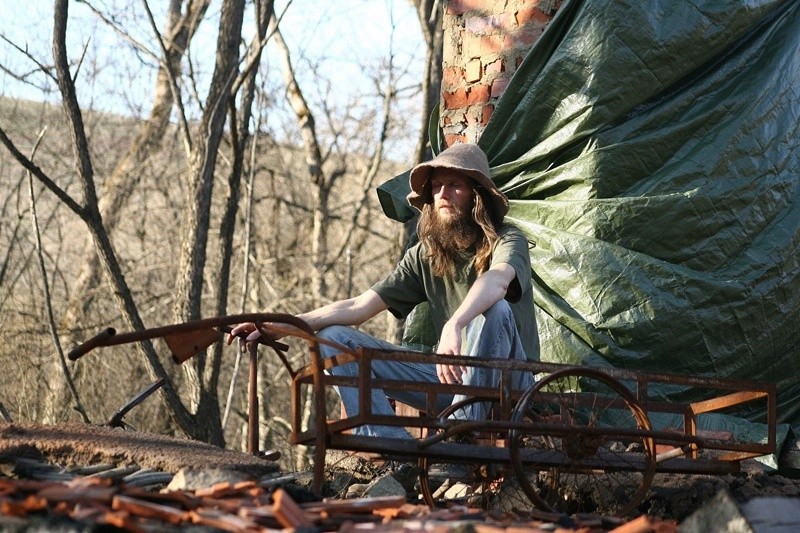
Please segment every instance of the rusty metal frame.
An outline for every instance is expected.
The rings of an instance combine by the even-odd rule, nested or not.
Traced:
[[[305,322],[291,315],[271,313],[252,313],[205,319],[118,335],[112,327],[72,350],[68,357],[75,361],[94,348],[142,341],[163,337],[178,364],[203,351],[233,325],[244,322],[255,322],[263,333],[261,343],[270,346],[280,358],[291,377],[292,425],[291,443],[314,446],[314,490],[320,491],[323,479],[325,454],[328,448],[437,460],[509,463],[507,448],[446,442],[447,436],[470,431],[506,432],[525,428],[522,422],[511,422],[509,415],[524,392],[509,387],[511,372],[531,372],[540,376],[579,367],[554,363],[509,361],[487,358],[434,355],[415,352],[360,349],[352,351],[343,346],[318,338]],[[657,472],[725,474],[737,471],[741,459],[776,453],[776,388],[772,383],[604,368],[594,370],[620,382],[631,391],[644,413],[671,413],[683,416],[683,428],[668,430],[570,428],[560,425],[537,424],[536,432],[566,435],[576,432],[584,434],[594,432],[625,438],[647,437],[675,448],[657,457]],[[439,363],[499,369],[501,373],[500,386],[490,389],[456,384],[425,383],[372,378],[370,369],[374,359],[430,363],[433,357]],[[698,432],[698,417],[752,402],[766,402],[767,442],[740,442],[704,436]],[[453,421],[437,417],[436,396],[443,393],[478,397],[494,402],[502,415],[500,419],[480,421]],[[424,414],[419,416],[379,416],[371,413],[370,397],[373,389],[417,391],[425,395]],[[721,392],[699,401],[686,403],[657,401],[648,398],[648,388],[655,383],[674,385]],[[258,344],[250,344],[249,419],[248,451],[258,454],[257,385]],[[364,424],[398,426],[421,429],[428,437],[409,440],[356,436],[351,432]],[[332,387],[355,386],[360,392],[358,415],[328,420],[328,413],[339,412],[336,395],[328,394]],[[297,369],[292,366],[285,354],[287,345],[267,339],[288,335],[305,340],[309,351],[309,362]],[[305,387],[311,387],[314,405],[314,419],[309,427],[302,427],[302,405]],[[541,450],[529,450],[524,460],[559,467],[559,458]],[[332,365],[355,363],[360,366],[356,377],[333,376],[325,373]],[[597,457],[595,467],[629,469],[633,463],[615,464],[613,460]],[[335,358],[322,359],[320,344],[332,346],[340,352]],[[701,450],[720,452],[708,458],[698,455]]]
[[[159,327],[118,334],[114,328],[107,328],[96,335],[68,352],[68,358],[75,362],[92,350],[97,348],[146,341],[161,338],[165,341],[176,364],[180,364],[205,350],[212,344],[221,340],[223,334],[231,331],[231,326],[246,322],[252,322],[258,324],[274,322],[283,325],[277,329],[284,333],[307,339],[309,351],[313,353],[318,352],[318,345],[308,324],[292,315],[277,313],[249,313],[202,319]],[[248,453],[259,454],[257,379],[258,344],[252,343],[249,350],[248,417]],[[278,355],[290,375],[294,377],[298,370],[292,367],[284,353],[289,347],[284,344],[265,337],[258,343],[271,347]],[[143,390],[134,398],[132,408],[162,385],[166,376],[160,376],[161,380]],[[117,417],[116,413],[109,423],[114,422]],[[324,440],[324,434],[320,434],[320,441]],[[322,445],[322,456],[324,460],[324,445]],[[124,416],[129,408],[118,417]]]
[[[389,352],[364,348],[340,354],[337,363],[358,361],[358,377],[346,377],[315,373],[332,363],[313,360],[293,378],[293,402],[300,402],[303,387],[313,386],[315,397],[325,399],[327,390],[335,386],[354,386],[360,391],[359,414],[335,420],[325,420],[319,408],[313,427],[301,428],[300,403],[293,403],[292,443],[304,444],[324,442],[328,448],[383,454],[389,456],[438,460],[502,463],[509,461],[507,449],[445,442],[446,436],[471,431],[506,431],[524,429],[523,425],[506,420],[467,421],[456,423],[436,417],[435,394],[452,393],[482,397],[499,403],[502,412],[508,412],[524,391],[510,390],[504,378],[497,390],[449,384],[435,384],[370,378],[370,366],[375,359],[429,362],[435,356],[438,363],[497,368],[506,376],[515,371],[529,371],[539,375],[580,367],[555,363],[509,361],[486,358],[433,355],[414,352]],[[566,429],[562,426],[537,425],[537,432],[565,435],[572,433],[595,433],[623,438],[652,437],[657,444],[674,446],[674,450],[657,456],[657,472],[722,475],[737,472],[743,459],[775,453],[777,448],[776,431],[776,392],[774,383],[712,378],[663,373],[651,373],[604,367],[596,370],[628,386],[645,413],[663,412],[683,415],[684,427],[679,430],[599,429],[586,428]],[[716,412],[758,401],[765,402],[767,442],[742,442],[702,436],[697,429],[698,416]],[[370,413],[370,399],[372,389],[390,389],[423,392],[427,399],[426,416],[378,416]],[[700,401],[685,403],[652,401],[647,398],[648,387],[656,383],[675,385],[723,392]],[[377,437],[353,436],[352,430],[366,424],[421,428],[429,433],[429,437],[411,441]],[[540,451],[529,451],[525,460],[554,467],[561,466],[556,455]],[[597,467],[629,469],[635,461],[617,465],[610,456],[595,463]],[[321,487],[323,466],[315,466],[315,489]],[[699,450],[725,452],[711,457],[700,457]],[[330,405],[325,412],[338,412],[337,405]],[[325,439],[319,439],[320,432],[325,434]]]

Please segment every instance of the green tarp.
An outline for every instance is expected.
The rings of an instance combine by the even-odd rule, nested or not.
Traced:
[[[494,179],[512,201],[508,219],[523,229],[535,244],[531,257],[543,360],[717,377],[762,380],[778,383],[778,420],[800,426],[800,108],[800,1],[659,1],[585,0],[566,3],[512,78],[479,142],[489,157]],[[407,176],[400,176],[380,186],[378,193],[386,215],[402,220],[409,214],[405,202]],[[692,398],[692,391],[665,389],[650,392],[667,400]],[[740,414],[763,420],[763,408]]]

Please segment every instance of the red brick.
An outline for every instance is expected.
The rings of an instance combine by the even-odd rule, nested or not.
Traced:
[[[505,91],[509,83],[509,79],[505,78],[497,78],[492,82],[491,89],[491,97],[496,98],[500,97]]]
[[[455,109],[465,107],[468,103],[468,95],[466,89],[461,88],[451,92],[443,92],[443,96],[445,108],[450,109]]]
[[[497,59],[485,65],[484,70],[484,74],[488,76],[494,75],[502,73],[505,69],[505,65],[503,59]]]
[[[499,14],[469,16],[465,17],[464,25],[466,30],[474,34],[486,34],[511,31],[517,26],[516,19],[510,14],[501,13]]]
[[[485,9],[487,4],[487,0],[447,0],[446,5],[447,15],[461,15],[467,12],[479,9]]]
[[[474,83],[480,80],[482,76],[482,64],[480,59],[473,59],[468,62],[465,69],[464,74],[464,78],[467,83]]]
[[[467,104],[469,105],[480,104],[488,102],[490,95],[490,87],[486,85],[479,84],[473,86],[468,90],[467,97]]]
[[[561,0],[445,0],[445,47],[444,61],[447,66],[444,70],[442,85],[442,109],[441,124],[448,128],[443,132],[448,145],[458,141],[469,141],[477,138],[494,113],[496,99],[506,92],[509,82],[530,49],[539,40],[543,30],[561,6]]]
[[[466,58],[484,57],[488,55],[496,54],[505,49],[512,48],[513,42],[510,36],[504,34],[475,36],[465,33],[463,37],[462,45],[463,55]]]
[[[495,106],[491,104],[488,104],[483,106],[481,113],[481,126],[486,126],[493,113]]]
[[[458,86],[464,79],[464,69],[456,66],[450,66],[443,69],[442,85],[449,87]]]
[[[524,47],[529,48],[539,40],[543,32],[543,28],[535,27],[528,27],[513,34],[514,47],[519,48]]]
[[[467,136],[463,134],[450,134],[445,136],[445,142],[446,146],[450,147],[457,143],[467,143]]]
[[[479,117],[475,115],[480,111],[474,107],[469,109],[469,110],[466,114],[466,123],[469,129],[479,124]]]
[[[532,23],[542,26],[546,25],[553,17],[553,15],[549,15],[544,12],[537,6],[523,7],[516,14],[516,19],[517,23],[520,27]]]

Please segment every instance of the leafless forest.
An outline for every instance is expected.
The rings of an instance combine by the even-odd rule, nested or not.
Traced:
[[[341,101],[327,96],[337,90],[283,40],[280,7],[269,0],[173,1],[159,13],[144,1],[127,8],[86,1],[98,24],[113,30],[120,48],[134,50],[153,80],[147,113],[121,116],[91,110],[97,88],[86,81],[94,48],[108,44],[81,34],[82,48],[76,48],[67,0],[55,1],[50,35],[40,35],[50,56],[38,56],[24,44],[2,36],[4,45],[27,58],[27,69],[10,73],[30,86],[31,99],[0,98],[0,316],[4,332],[0,349],[0,402],[13,420],[47,423],[76,422],[101,423],[143,387],[164,376],[168,384],[127,416],[125,421],[140,430],[197,439],[238,450],[246,447],[246,360],[236,372],[237,349],[220,345],[177,367],[160,341],[99,350],[72,364],[64,356],[71,347],[107,327],[127,331],[240,312],[267,311],[295,313],[366,289],[397,260],[404,244],[405,228],[382,215],[373,188],[425,156],[424,131],[438,85],[441,45],[434,37],[439,20],[432,2],[414,1],[423,39],[424,79],[408,79],[408,65],[397,62],[390,48],[379,63],[363,66],[374,82],[360,101]],[[279,361],[265,350],[261,366],[261,448],[282,450],[288,468],[303,468],[306,457],[285,445],[289,430],[288,380]],[[410,161],[388,161],[387,147],[404,143],[418,148]],[[212,27],[216,51],[193,49],[199,30]],[[380,335],[397,335],[399,325],[387,317],[366,325]],[[47,90],[58,90],[57,104],[40,103]],[[299,344],[290,351],[293,358],[306,356]]]

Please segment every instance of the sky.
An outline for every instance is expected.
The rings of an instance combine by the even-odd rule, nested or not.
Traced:
[[[292,51],[296,70],[301,75],[312,63],[326,81],[324,90],[301,78],[301,84],[307,93],[317,90],[319,99],[332,98],[347,101],[359,101],[361,93],[374,85],[367,74],[386,57],[390,48],[397,54],[397,60],[408,72],[408,79],[419,82],[424,54],[419,26],[413,6],[406,0],[276,0],[276,12],[282,15],[282,32]],[[122,114],[145,116],[152,96],[154,59],[147,53],[137,52],[132,46],[122,45],[118,35],[87,8],[86,1],[73,0],[69,3],[68,52],[71,59],[79,58],[84,45],[89,45],[78,82],[79,97],[90,94],[92,98],[80,100],[81,106]],[[53,81],[35,72],[36,64],[17,48],[22,48],[44,65],[52,65],[51,41],[53,22],[53,0],[25,0],[15,4],[14,17],[0,17],[0,95],[39,100],[59,101],[57,87]],[[133,33],[135,38],[153,50],[156,46],[150,27],[142,16],[144,0],[88,0],[104,12],[118,12],[120,24]],[[193,45],[193,57],[210,75],[217,32],[214,22],[203,25]],[[148,0],[160,31],[168,0]],[[264,60],[273,72],[278,70],[275,54],[266,53]],[[210,14],[218,15],[222,1],[213,0]],[[26,75],[24,84],[9,74],[8,70]],[[209,49],[208,61],[203,61],[202,53]],[[0,4],[11,4],[14,0],[0,0]]]

